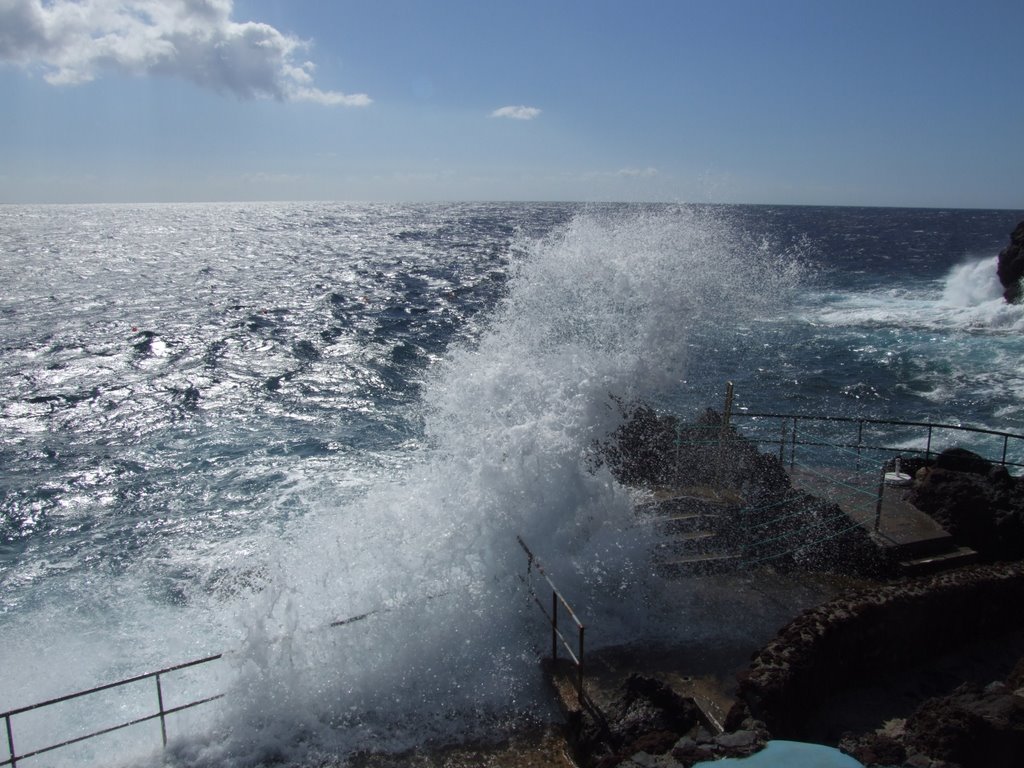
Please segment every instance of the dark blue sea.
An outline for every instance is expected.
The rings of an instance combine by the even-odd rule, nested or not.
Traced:
[[[222,651],[216,670],[167,680],[169,699],[227,690],[228,696],[171,724],[172,758],[188,764],[247,765],[302,746],[311,753],[402,746],[551,713],[537,668],[538,623],[515,578],[526,567],[517,534],[556,570],[586,616],[601,618],[591,643],[627,642],[660,630],[636,598],[650,578],[644,536],[632,533],[633,493],[592,462],[592,447],[618,424],[617,400],[642,399],[687,417],[722,405],[727,380],[735,383],[735,410],[936,421],[1024,433],[1024,308],[1002,303],[994,259],[1024,213],[1017,211],[672,205],[270,203],[266,204],[0,206],[0,711]],[[94,714],[74,703],[18,719],[19,753],[46,741],[56,726],[82,727]],[[116,722],[153,708],[150,689],[111,693],[97,708]],[[152,754],[151,735],[118,737],[116,755]],[[693,630],[714,635],[715,616],[693,616]],[[89,742],[67,764],[103,753]]]

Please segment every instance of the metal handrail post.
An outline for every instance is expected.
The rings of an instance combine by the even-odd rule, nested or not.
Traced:
[[[552,661],[557,661],[558,627],[558,596],[556,591],[552,590]]]
[[[880,530],[881,515],[882,511],[883,496],[885,484],[885,468],[883,465],[881,472],[876,507],[876,511],[874,527],[874,531],[877,532]]]
[[[11,721],[11,717],[8,713],[5,718],[7,736],[9,751],[9,764],[14,768],[17,766],[17,760],[15,752],[14,745]]]
[[[795,450],[797,442],[797,420],[794,416],[791,437],[791,444],[790,467],[791,472],[795,467]]]
[[[166,748],[167,744],[167,737],[166,722],[164,704],[160,675],[158,672],[155,677],[158,699],[159,712],[163,747]]]
[[[856,468],[858,473],[860,472],[861,464],[862,436],[864,423],[862,419],[858,419],[858,425],[857,448],[856,447],[857,457]]]
[[[578,635],[578,697],[581,704],[584,702],[584,636],[585,628],[580,625]]]
[[[680,482],[680,462],[682,435],[682,426],[678,424],[676,428],[675,451],[675,462],[673,478],[674,485],[678,486]]]
[[[931,452],[932,432],[932,426],[930,423],[928,426],[928,430],[926,448],[926,461],[930,461]]]
[[[1008,441],[1009,435],[1004,435],[1004,442],[1002,456],[1001,465],[1005,467],[1006,462],[1006,458],[1008,447]]]

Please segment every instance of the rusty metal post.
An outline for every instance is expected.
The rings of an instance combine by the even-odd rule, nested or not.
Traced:
[[[781,436],[779,450],[779,458],[780,464],[784,464],[784,455],[787,436],[787,423],[784,417],[781,421]]]
[[[578,699],[582,705],[584,701],[584,634],[585,630],[584,626],[579,626],[578,654]]]
[[[557,660],[558,626],[558,596],[556,591],[552,590],[552,660],[553,662]]]
[[[676,428],[675,451],[675,462],[673,480],[674,485],[678,488],[680,484],[680,461],[682,434],[682,426],[677,424]]]
[[[928,431],[926,449],[926,461],[930,461],[931,450],[932,434],[932,426],[930,423],[928,426]]]
[[[725,457],[725,442],[728,434],[731,418],[734,389],[733,382],[728,381],[726,385],[726,393],[723,411],[721,426],[719,434],[717,455],[715,461],[715,471],[716,485],[722,486],[723,480]]]
[[[795,467],[795,452],[797,441],[797,420],[794,415],[791,437],[791,444],[790,467],[791,472]]]
[[[726,382],[726,393],[723,414],[721,433],[723,439],[726,435],[730,426],[734,394],[734,385],[732,381]]]
[[[157,689],[159,710],[163,747],[166,748],[167,744],[167,735],[165,713],[160,675],[158,672],[155,676]]]
[[[882,510],[883,497],[885,485],[885,466],[883,465],[881,472],[876,505],[876,511],[874,527],[874,531],[877,532],[880,530],[880,526]]]
[[[17,761],[15,753],[12,728],[10,715],[5,716],[6,728],[11,768],[16,768],[17,764]]]
[[[864,419],[858,419],[857,455],[856,470],[859,473],[861,465],[862,438]]]

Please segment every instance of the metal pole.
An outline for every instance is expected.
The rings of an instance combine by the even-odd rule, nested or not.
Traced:
[[[681,424],[676,426],[676,434],[674,480],[675,487],[678,487],[680,483],[680,454],[681,450],[682,428]]]
[[[166,748],[167,744],[167,736],[165,714],[161,682],[159,672],[155,676],[157,689],[159,710],[163,747]]]
[[[795,468],[795,451],[797,436],[797,421],[795,416],[793,419],[793,425],[791,437],[791,446],[790,467],[791,471]]]
[[[1006,463],[1006,457],[1008,446],[1008,435],[1004,435],[1004,442],[1001,463],[1004,467]]]
[[[779,458],[780,464],[784,462],[784,454],[787,435],[787,423],[784,417],[781,421],[781,436],[779,450]]]
[[[863,420],[859,418],[858,423],[857,454],[857,461],[856,466],[858,474],[861,466],[862,433],[863,431]]]
[[[930,423],[928,426],[927,444],[926,447],[926,461],[930,461],[931,448],[932,436],[932,426]]]
[[[726,388],[726,394],[723,412],[723,416],[719,436],[717,455],[715,459],[715,476],[716,486],[721,486],[723,483],[723,470],[725,459],[725,452],[724,447],[730,424],[733,398],[733,382],[729,381]]]
[[[880,530],[883,496],[885,484],[885,467],[883,466],[881,473],[877,499],[874,531],[877,532]]]
[[[582,705],[584,699],[584,626],[579,626],[578,658],[578,695],[579,701]]]
[[[723,415],[721,435],[724,439],[730,425],[733,401],[734,393],[734,385],[732,381],[727,381],[726,394]]]
[[[558,638],[557,634],[558,624],[558,600],[557,593],[552,589],[552,661],[557,661],[557,642]]]
[[[5,717],[8,743],[10,760],[10,764],[12,768],[16,768],[17,764],[17,761],[15,753],[10,714]]]

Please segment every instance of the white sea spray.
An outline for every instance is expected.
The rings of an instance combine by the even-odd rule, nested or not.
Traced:
[[[612,398],[642,398],[679,383],[691,345],[691,332],[708,336],[721,324],[739,323],[778,309],[801,275],[800,264],[761,243],[752,245],[717,215],[688,208],[671,208],[653,213],[583,214],[549,238],[519,243],[525,255],[515,268],[506,296],[476,341],[453,348],[428,374],[423,398],[426,444],[402,477],[387,479],[354,505],[309,516],[277,551],[272,575],[251,609],[240,614],[246,640],[235,662],[239,675],[233,695],[232,731],[251,747],[256,729],[264,746],[315,730],[317,743],[339,748],[398,748],[439,736],[464,737],[482,724],[523,716],[546,718],[548,705],[538,676],[537,651],[545,642],[541,616],[527,600],[517,577],[527,566],[517,535],[533,549],[591,629],[587,643],[597,646],[642,637],[651,618],[644,605],[650,546],[647,530],[634,525],[631,494],[594,460],[593,450],[621,418]],[[239,751],[236,738],[225,754],[218,744],[218,761]],[[329,629],[332,620],[357,619]]]

